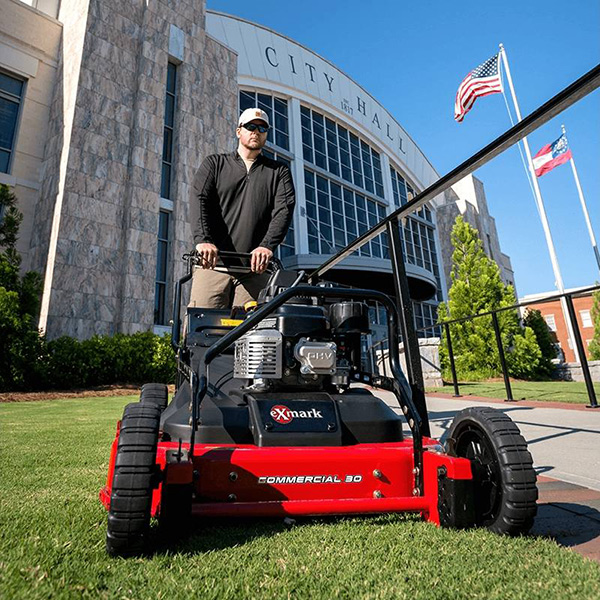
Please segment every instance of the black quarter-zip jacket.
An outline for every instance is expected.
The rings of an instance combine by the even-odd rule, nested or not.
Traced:
[[[206,242],[213,243],[219,250],[249,252],[260,246],[274,250],[284,239],[292,218],[295,202],[295,194],[293,182],[289,168],[284,164],[259,154],[248,172],[242,159],[236,151],[232,153],[210,155],[204,160],[196,174],[191,196],[192,214],[196,213],[194,240],[196,244]]]

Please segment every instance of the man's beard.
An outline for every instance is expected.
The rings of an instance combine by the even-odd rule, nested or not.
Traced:
[[[261,149],[262,148],[264,144],[261,144],[261,141],[258,139],[251,139],[246,143],[242,143],[242,145],[251,150]]]

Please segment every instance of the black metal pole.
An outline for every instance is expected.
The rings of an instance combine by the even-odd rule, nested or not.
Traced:
[[[573,324],[573,333],[575,338],[575,342],[578,352],[583,375],[590,403],[587,407],[590,408],[599,408],[587,360],[577,320],[572,298],[570,294],[565,294],[565,300],[570,319]]]
[[[413,392],[413,401],[422,419],[422,434],[427,436],[431,435],[424,391],[424,382],[420,354],[420,349],[415,327],[412,306],[404,261],[398,221],[392,220],[387,223],[388,242],[392,267],[395,289],[401,322],[401,327],[407,370],[407,377]]]
[[[446,335],[447,344],[450,362],[452,376],[454,389],[454,397],[461,397],[459,390],[454,358],[449,325],[448,323],[444,323],[444,327]]]
[[[502,371],[506,390],[506,401],[514,401],[507,367],[505,357],[497,315],[494,311],[491,316],[492,316],[493,325],[497,344]]]

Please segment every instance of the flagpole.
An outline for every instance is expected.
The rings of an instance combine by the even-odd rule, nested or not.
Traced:
[[[586,222],[592,246],[599,269],[600,271],[600,255],[592,227],[585,200],[580,183],[572,154],[570,161],[580,201]],[[566,130],[564,125],[561,125],[562,132],[566,139]]]
[[[534,199],[536,203],[544,232],[549,252],[555,280],[556,287],[562,295],[564,292],[564,286],[545,210],[535,170],[533,166],[532,159],[526,135],[522,141],[524,147],[532,182],[534,194]],[[522,120],[511,76],[506,53],[503,44],[500,44],[500,51],[516,114],[519,123]],[[560,299],[563,314],[567,327],[569,341],[575,357],[575,362],[579,362],[579,358],[577,348],[575,343],[574,330],[566,304],[564,297]]]

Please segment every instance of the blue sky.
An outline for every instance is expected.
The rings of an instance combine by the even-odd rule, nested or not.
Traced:
[[[234,0],[208,0],[208,8],[243,17],[287,35],[334,63],[366,89],[392,113],[427,156],[441,176],[511,127],[502,94],[479,99],[460,125],[453,120],[453,101],[460,81],[472,69],[496,53],[500,42],[505,46],[521,113],[525,116],[600,62],[600,4],[597,0],[528,2],[510,0],[496,3],[467,0],[459,4],[440,0],[419,2],[359,1],[245,2]],[[555,290],[554,278],[543,231],[516,145],[474,173],[484,182],[490,213],[495,217],[502,250],[511,257],[519,295]],[[600,279],[570,167],[567,163],[544,175],[539,181],[565,287],[590,286]],[[533,154],[560,136],[560,124],[565,125],[597,241],[600,237],[600,90],[595,91],[527,137]]]

